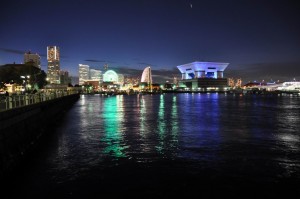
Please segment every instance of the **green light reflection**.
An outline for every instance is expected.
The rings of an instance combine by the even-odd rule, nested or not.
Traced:
[[[165,136],[166,126],[165,120],[164,118],[165,114],[164,95],[160,95],[159,107],[158,114],[158,136],[159,142],[156,148],[159,153],[163,153],[164,149],[164,141],[166,134]]]
[[[121,145],[121,143],[123,139],[121,130],[122,128],[122,122],[124,118],[123,98],[124,97],[120,95],[120,96],[106,98],[103,100],[105,100],[103,104],[104,105],[103,110],[103,122],[105,134],[104,138],[101,140],[107,145],[104,149],[103,152],[104,154],[108,154],[114,157],[118,158],[122,157],[126,157],[125,153],[122,151],[126,148],[125,147]]]
[[[142,138],[145,138],[145,133],[146,127],[145,129],[146,119],[146,113],[147,115],[146,108],[145,100],[142,96],[140,100],[139,98],[140,112],[140,130]]]
[[[172,138],[171,147],[177,147],[178,145],[178,130],[179,132],[178,121],[177,100],[176,96],[173,96],[172,101],[171,118],[171,132]]]

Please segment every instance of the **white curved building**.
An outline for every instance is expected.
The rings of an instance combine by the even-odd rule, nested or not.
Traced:
[[[146,67],[143,71],[141,79],[141,83],[146,83],[150,85],[152,84],[152,75],[150,66]]]

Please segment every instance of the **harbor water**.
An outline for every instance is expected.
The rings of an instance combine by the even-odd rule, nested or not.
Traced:
[[[225,196],[244,198],[248,196],[269,198],[286,197],[299,193],[298,185],[300,178],[300,97],[294,96],[242,95],[210,93],[212,94],[188,94],[184,93],[176,94],[169,94],[121,95],[112,96],[102,95],[82,95],[76,104],[58,120],[36,154],[31,157],[9,180],[7,195],[12,197],[19,196],[31,198],[88,198],[117,196],[122,198],[126,196],[148,198],[172,197],[181,195],[211,198],[221,198]]]

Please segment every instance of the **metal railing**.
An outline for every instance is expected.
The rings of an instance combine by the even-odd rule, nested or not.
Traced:
[[[58,91],[56,92],[50,92],[31,94],[15,94],[8,96],[0,96],[0,111],[3,111],[28,105],[34,104],[46,101],[51,100],[62,97],[79,93],[76,91]]]

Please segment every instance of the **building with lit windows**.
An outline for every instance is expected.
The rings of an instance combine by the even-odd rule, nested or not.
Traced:
[[[238,79],[237,80],[235,86],[237,88],[241,88],[242,86],[242,79],[240,78]]]
[[[191,63],[186,64],[177,66],[181,73],[181,77],[182,77],[178,84],[179,86],[184,88],[188,90],[203,91],[218,90],[222,91],[227,89],[228,81],[226,80],[228,79],[223,77],[224,70],[226,69],[229,64],[230,63],[208,62],[200,62],[196,61]]]
[[[90,75],[90,80],[99,81],[101,84],[102,80],[102,71],[94,69],[90,69],[89,71]]]
[[[228,80],[228,86],[232,88],[241,88],[242,86],[242,80],[243,79],[239,78],[235,80],[234,78],[227,78]]]
[[[92,92],[90,91],[96,92],[94,91],[99,91],[100,89],[100,87],[99,80],[85,80],[83,86],[84,84],[85,89],[87,89],[87,91]]]
[[[85,81],[90,79],[90,75],[89,66],[87,65],[79,64],[79,85],[83,85]]]
[[[140,77],[124,77],[124,82],[125,84],[138,85],[140,81]]]
[[[55,46],[48,46],[47,49],[47,56],[48,66],[47,77],[50,84],[60,84],[60,52],[59,47]]]
[[[125,81],[124,75],[122,74],[118,74],[118,84],[122,86],[124,85]]]
[[[235,83],[234,78],[228,78],[228,86],[232,88],[236,87],[235,86]]]
[[[298,81],[294,81],[290,82],[284,82],[279,86],[278,86],[277,90],[282,91],[292,91],[300,93],[300,82]]]
[[[60,84],[64,85],[68,85],[71,84],[71,79],[69,75],[69,72],[67,71],[60,71]]]
[[[36,53],[37,54],[32,54],[29,50],[28,52],[24,54],[24,64],[28,64],[27,63],[31,64],[36,67],[40,69],[41,69],[41,63],[40,59],[41,59],[39,55]]]

